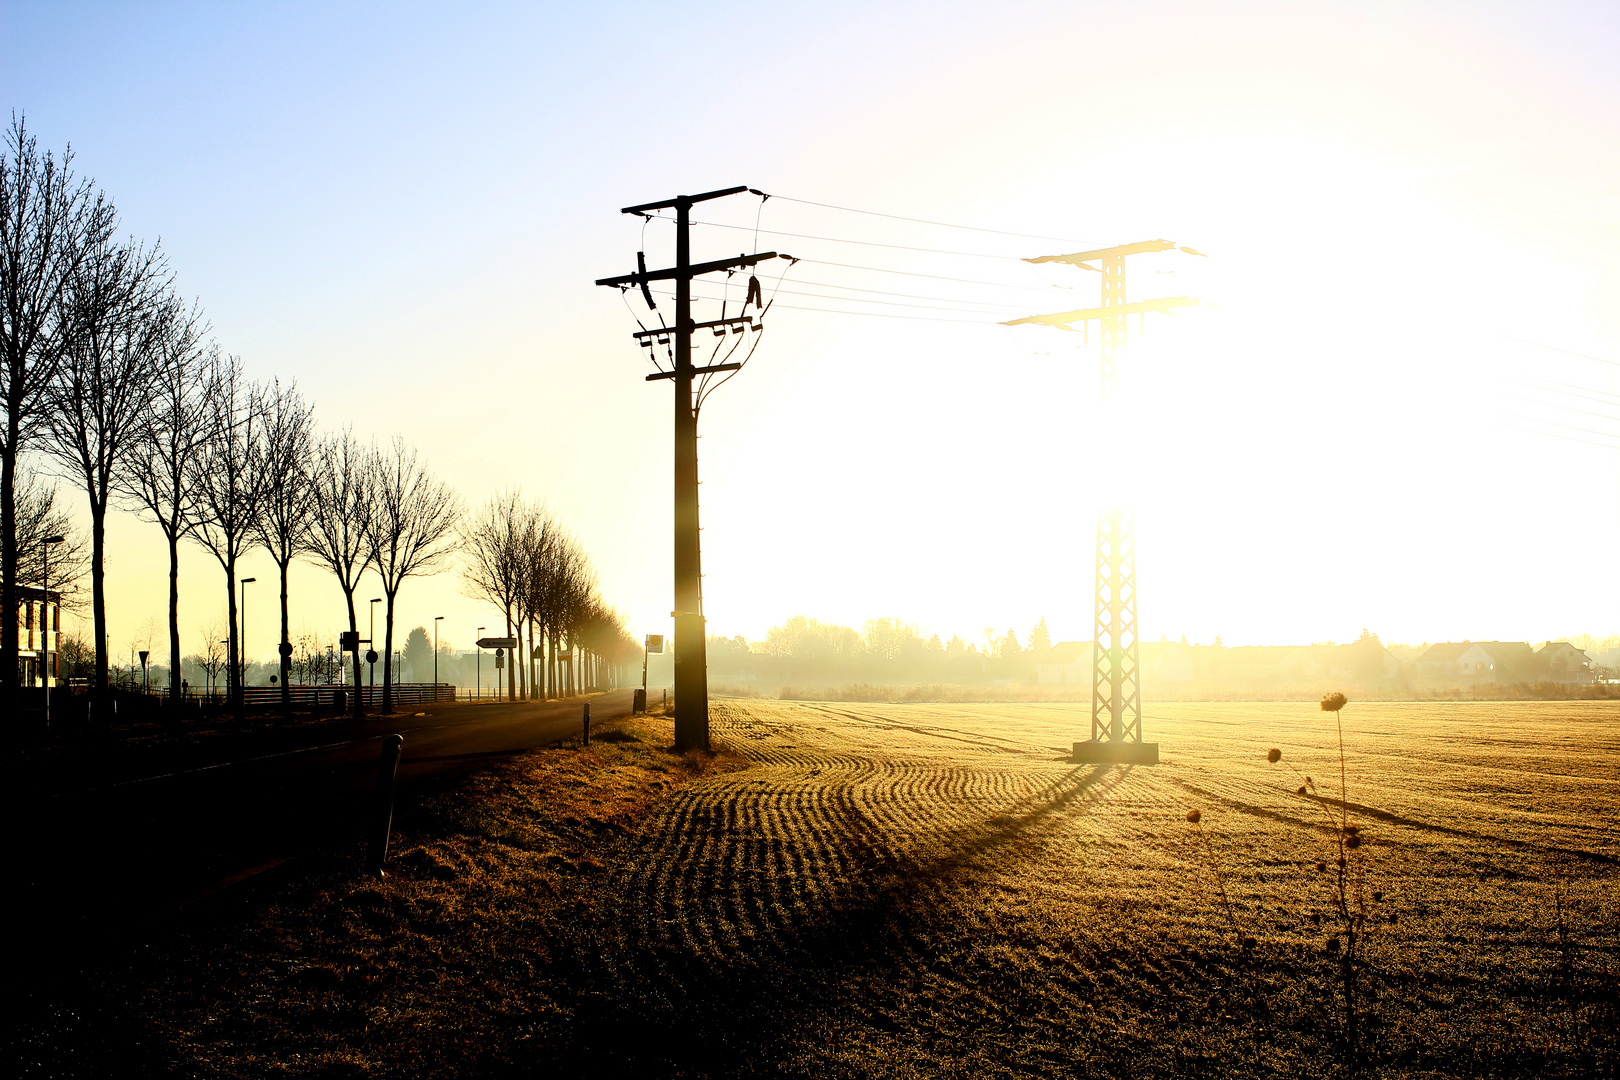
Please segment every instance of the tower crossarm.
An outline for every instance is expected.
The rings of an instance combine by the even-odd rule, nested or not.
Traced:
[[[1067,324],[1091,320],[1099,320],[1105,317],[1169,310],[1175,308],[1199,305],[1200,300],[1195,297],[1169,297],[1045,315],[1028,316],[1004,322],[1000,325],[1011,326],[1030,324],[1040,324],[1067,328]]]
[[[1113,257],[1122,257],[1130,254],[1160,252],[1173,249],[1178,246],[1174,242],[1159,239],[1112,247],[1068,254],[1051,255],[1029,258],[1022,261],[1034,264],[1059,262],[1081,265]]]

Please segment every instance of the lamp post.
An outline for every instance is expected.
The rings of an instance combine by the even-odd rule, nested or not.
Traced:
[[[44,686],[44,712],[45,730],[49,734],[50,726],[50,702],[52,677],[53,673],[50,663],[50,607],[48,583],[49,553],[51,546],[64,542],[64,536],[58,535],[45,538],[42,542],[44,563],[43,584],[43,599],[44,621],[42,628],[42,679]]]
[[[215,672],[211,670],[210,675],[210,695],[212,695],[217,683]],[[228,639],[221,639],[219,644],[228,646]]]
[[[437,699],[437,689],[439,682],[438,657],[438,651],[439,629],[438,624],[445,617],[441,616],[434,619],[434,670],[435,702]]]
[[[255,577],[241,578],[241,627],[239,635],[240,646],[238,691],[241,695],[241,700],[245,702],[245,684],[247,655],[245,635],[246,625],[245,593],[247,585],[256,581]]]
[[[481,626],[476,631],[475,638],[476,655],[475,660],[475,699],[481,697],[481,657],[482,647],[476,643],[481,640],[485,627]]]

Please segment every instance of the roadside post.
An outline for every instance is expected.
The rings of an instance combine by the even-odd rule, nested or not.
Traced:
[[[583,746],[589,747],[590,741],[591,704],[587,702],[583,706]]]
[[[517,660],[516,655],[517,641],[514,635],[504,637],[481,637],[477,639],[476,645],[480,650],[487,649],[495,650],[495,664],[497,671],[505,671],[505,653],[509,650],[513,652],[513,668],[515,672]],[[500,701],[500,692],[497,688],[496,700]],[[499,676],[496,683],[499,687]]]
[[[381,748],[372,819],[368,840],[367,872],[379,877],[383,876],[383,867],[390,835],[395,783],[404,739],[398,733],[385,738]]]
[[[648,670],[650,653],[664,653],[664,635],[645,635],[644,647],[643,683],[639,698],[640,706],[639,711],[645,715],[646,709],[646,695],[648,680]]]

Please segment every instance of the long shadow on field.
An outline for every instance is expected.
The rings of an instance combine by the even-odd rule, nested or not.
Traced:
[[[893,839],[849,802],[832,820],[849,854],[860,853],[866,873],[813,881],[804,888],[817,901],[790,912],[778,908],[770,939],[718,950],[711,920],[733,915],[718,896],[726,881],[706,895],[702,882],[688,882],[685,893],[700,911],[667,912],[675,918],[645,920],[643,928],[677,924],[668,936],[630,930],[611,942],[575,942],[583,992],[575,1005],[578,1061],[595,1069],[640,1074],[653,1067],[725,1071],[771,1060],[786,1032],[811,1037],[856,1007],[859,1022],[884,1029],[891,1023],[883,1012],[860,1011],[874,978],[902,988],[911,978],[960,979],[940,953],[962,947],[961,927],[947,922],[964,898],[953,893],[975,864],[1017,865],[1016,851],[1062,825],[1080,801],[1104,797],[1131,774],[1131,767],[1096,765],[1075,768],[990,819],[929,834],[930,855],[892,851]],[[665,855],[699,846],[702,832],[718,815],[676,810],[680,834],[660,846]],[[626,894],[618,900],[627,908],[648,898]],[[729,863],[714,863],[716,877],[733,869]]]

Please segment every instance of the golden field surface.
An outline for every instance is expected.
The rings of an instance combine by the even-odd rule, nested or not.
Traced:
[[[588,748],[566,744],[520,756],[401,805],[387,878],[365,878],[353,848],[303,860],[300,874],[263,902],[138,948],[20,1026],[31,1075],[124,1075],[1013,1077],[1018,1076],[1329,1076],[1343,1074],[1339,967],[1327,950],[1331,871],[1337,853],[1338,733],[1315,704],[1153,703],[1144,721],[1163,758],[1155,767],[1074,766],[1065,759],[1090,718],[1073,704],[901,705],[719,700],[712,707],[717,756],[673,754],[667,718],[611,721]],[[1614,1076],[1620,1018],[1620,704],[1606,703],[1352,703],[1342,712],[1350,818],[1366,840],[1351,856],[1374,915],[1358,997],[1364,1076]],[[1294,766],[1314,778],[1323,801],[1298,796]]]
[[[1090,719],[1081,707],[1050,705],[864,705],[751,702],[719,705],[715,732],[755,766],[684,790],[650,827],[622,895],[644,948],[672,951],[721,982],[773,967],[820,989],[792,994],[823,1017],[796,1038],[806,1072],[957,1074],[1283,1072],[1333,1058],[1332,971],[1309,913],[1327,909],[1330,885],[1315,863],[1335,858],[1334,835],[1318,806],[1297,795],[1293,762],[1327,795],[1338,795],[1335,717],[1311,704],[1151,704],[1144,709],[1148,740],[1162,743],[1158,767],[1076,766],[1063,759]],[[1352,704],[1343,713],[1350,819],[1363,825],[1366,889],[1386,894],[1379,913],[1395,914],[1370,940],[1371,1050],[1383,1067],[1399,1073],[1585,1072],[1611,1053],[1620,888],[1620,708],[1611,703],[1439,704]],[[1221,906],[1214,869],[1219,868],[1240,931],[1258,942],[1245,960]],[[1190,808],[1202,810],[1207,850],[1185,819]],[[1283,749],[1284,764],[1267,764],[1268,747]]]

